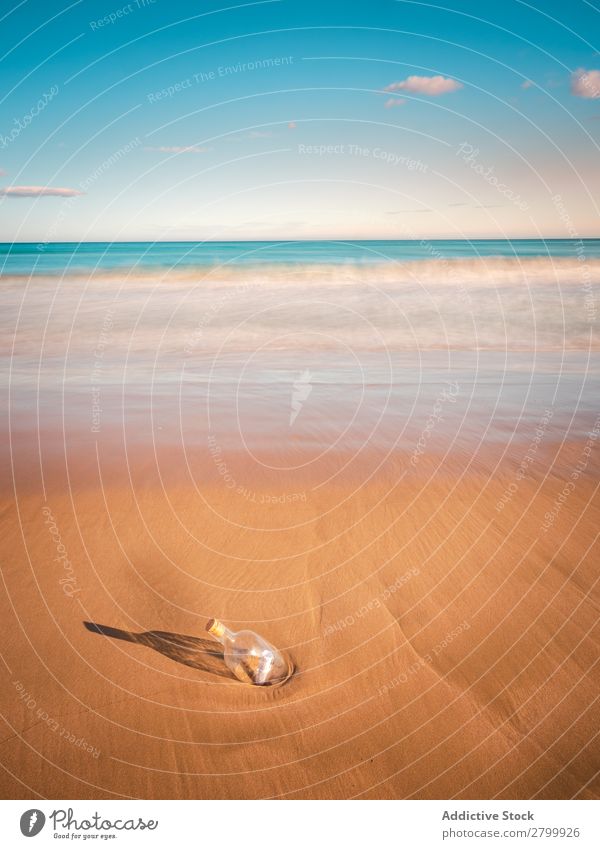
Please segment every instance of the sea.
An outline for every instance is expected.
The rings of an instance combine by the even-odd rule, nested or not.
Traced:
[[[600,239],[432,240],[360,241],[37,243],[0,244],[1,363],[10,427],[17,430],[82,431],[97,439],[126,425],[133,440],[175,439],[253,451],[289,443],[322,450],[357,450],[362,444],[411,446],[427,430],[428,445],[442,437],[466,441],[526,438],[549,409],[555,431],[585,435],[600,407],[599,341]]]

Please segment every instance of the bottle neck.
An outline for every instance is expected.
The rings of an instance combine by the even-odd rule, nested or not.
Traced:
[[[223,643],[228,640],[231,641],[234,639],[236,633],[230,629],[223,626],[222,634],[217,638]]]
[[[235,636],[235,632],[228,628],[221,622],[213,619],[207,624],[207,630],[214,638],[223,643],[227,640],[233,640]]]

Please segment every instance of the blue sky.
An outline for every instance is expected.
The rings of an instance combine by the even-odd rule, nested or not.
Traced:
[[[10,1],[0,14],[2,93],[0,97],[0,239],[7,241],[324,238],[520,237],[599,236],[600,14],[586,1],[488,4],[450,1],[447,6],[378,0],[364,4],[286,0],[225,6],[225,2],[194,4],[177,0]]]

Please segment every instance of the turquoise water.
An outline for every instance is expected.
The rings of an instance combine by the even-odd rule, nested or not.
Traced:
[[[398,263],[437,259],[453,260],[482,257],[527,258],[570,258],[582,254],[589,259],[600,259],[600,239],[571,240],[565,239],[542,240],[525,239],[521,240],[432,240],[392,241],[386,240],[354,241],[222,242],[182,242],[56,243],[30,243],[0,244],[0,270],[1,274],[42,275],[99,270],[110,270],[139,268],[160,270],[233,265],[239,266],[314,264],[367,264]]]

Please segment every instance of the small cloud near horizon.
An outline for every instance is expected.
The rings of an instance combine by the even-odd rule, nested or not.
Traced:
[[[587,70],[583,68],[579,68],[572,73],[571,78],[571,93],[575,96],[587,99],[595,99],[600,97],[600,70]]]
[[[522,82],[520,88],[526,90],[535,86],[535,83],[532,81],[527,79]]]
[[[396,210],[391,210],[387,211],[386,215],[400,215],[410,213],[410,214],[417,213],[430,213],[435,211],[431,208],[420,208],[416,209]]]
[[[435,97],[458,90],[463,88],[463,84],[453,79],[437,75],[429,77],[425,76],[411,75],[404,80],[394,82],[385,87],[384,91],[390,92],[401,91],[407,91],[412,93],[421,94],[431,97]]]
[[[385,102],[384,107],[387,109],[403,105],[407,102],[405,98],[390,98]]]
[[[35,197],[48,196],[71,197],[85,194],[82,191],[70,188],[42,186],[9,186],[11,187],[0,188],[0,195],[8,197]]]
[[[146,146],[143,150],[164,153],[174,153],[172,154],[182,153],[201,154],[209,151],[209,148],[205,148],[194,145],[187,146],[160,146],[156,147],[150,146]]]
[[[288,128],[290,129],[294,129],[297,127],[296,122],[292,121],[288,123]]]

